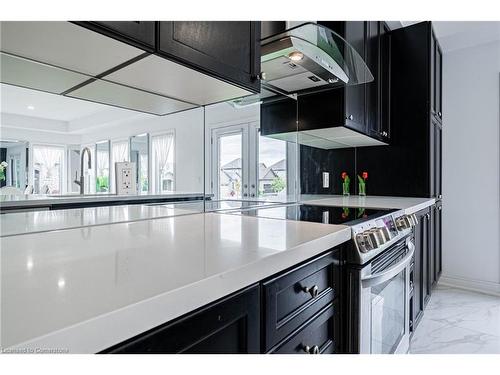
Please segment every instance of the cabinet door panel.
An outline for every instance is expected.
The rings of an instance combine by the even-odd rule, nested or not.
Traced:
[[[436,38],[431,28],[430,47],[430,60],[429,64],[430,70],[430,106],[432,115],[437,115],[436,102],[436,59],[435,55],[436,47]]]
[[[437,117],[441,122],[442,116],[442,55],[441,50],[438,44],[436,42],[435,59],[436,63],[435,72],[435,87],[436,105]]]
[[[201,353],[205,354],[256,353],[260,353],[260,314],[259,303],[260,297],[259,286],[256,285],[214,304],[208,306],[197,312],[191,314],[176,321],[154,329],[128,341],[105,351],[107,353],[131,354],[136,353],[163,354],[174,353]]]
[[[366,62],[374,78],[373,81],[365,84],[366,88],[366,115],[367,129],[370,135],[378,137],[380,132],[379,125],[379,108],[380,100],[379,93],[381,81],[380,82],[379,59],[379,22],[375,21],[366,22],[367,29],[366,34]]]
[[[260,91],[260,81],[256,78],[260,71],[260,23],[247,21],[160,21],[159,26],[159,52],[182,63],[188,65],[256,92]]]
[[[379,93],[379,131],[382,135],[384,137],[388,139],[391,137],[391,118],[390,114],[391,108],[391,53],[392,55],[391,46],[391,37],[390,30],[384,22],[381,22],[380,31],[380,67],[379,71],[380,76]]]
[[[366,120],[365,115],[366,95],[365,93],[366,85],[346,86],[345,91],[346,125],[364,133],[366,132]],[[365,46],[367,23],[360,21],[350,21],[345,23],[345,39],[350,43],[363,59],[366,59],[366,53]]]
[[[142,44],[152,49],[155,49],[155,21],[96,21],[91,23],[101,27],[105,31],[109,31],[116,36],[120,36],[133,42]]]
[[[335,352],[337,343],[334,342],[334,305],[332,304],[326,308],[317,316],[303,328],[284,341],[280,346],[275,349],[271,350],[271,353],[280,354],[313,354],[311,352],[316,345],[317,347],[317,354],[330,354]]]

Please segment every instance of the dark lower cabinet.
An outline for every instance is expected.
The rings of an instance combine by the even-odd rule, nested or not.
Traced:
[[[332,251],[301,266],[293,269],[267,281],[262,284],[264,337],[264,351],[270,350],[284,340],[287,341],[299,328],[311,321],[318,314],[335,300],[340,287],[339,251]]]
[[[213,354],[260,353],[260,312],[259,308],[260,292],[260,285],[254,285],[236,294],[210,305],[171,323],[161,326],[123,343],[104,351],[104,353],[119,353],[123,354],[144,353],[154,354],[195,353]]]
[[[218,354],[247,353],[290,353],[317,354],[338,352],[341,344],[339,305],[340,301],[337,297],[341,268],[340,249],[334,249],[298,265],[175,320],[162,325],[103,351],[102,353],[131,354],[136,353],[164,354],[183,353]]]
[[[248,89],[254,92],[260,92],[260,82],[258,78],[260,71],[260,22],[246,21],[159,21],[158,26],[158,44],[157,49],[158,53],[181,63]]]
[[[294,334],[277,347],[272,349],[269,353],[276,354],[331,354],[336,352],[334,335],[335,331],[335,314],[334,305],[330,303],[306,324],[302,327]]]
[[[419,224],[414,229],[415,250],[412,282],[413,286],[413,294],[410,307],[410,328],[412,332],[414,332],[422,317],[427,299],[430,294],[430,290],[427,284],[427,263],[429,247],[429,241],[430,219],[429,208],[422,210],[416,214],[418,219]]]

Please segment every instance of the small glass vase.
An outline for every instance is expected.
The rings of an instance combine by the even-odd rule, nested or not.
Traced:
[[[348,196],[350,195],[349,190],[349,182],[343,182],[342,184],[343,194],[344,196]]]
[[[366,196],[366,183],[362,182],[359,182],[358,187],[358,192],[359,196]]]

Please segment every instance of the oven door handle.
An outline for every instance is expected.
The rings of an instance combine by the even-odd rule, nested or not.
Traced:
[[[409,252],[402,258],[400,262],[386,270],[380,273],[362,278],[362,287],[365,288],[371,287],[382,283],[392,278],[398,274],[408,266],[412,260],[415,250],[415,246],[412,241],[408,243]]]

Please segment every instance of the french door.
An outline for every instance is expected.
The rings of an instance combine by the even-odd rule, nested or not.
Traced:
[[[243,200],[292,201],[296,200],[297,162],[297,143],[260,136],[258,122],[249,122],[241,124],[216,127],[211,129],[210,176],[210,189],[214,200]]]
[[[257,173],[256,168],[250,167],[256,165],[257,161],[257,149],[253,146],[257,143],[258,129],[255,123],[245,123],[247,124],[234,125],[216,128],[212,130],[211,139],[211,146],[212,150],[211,161],[211,189],[215,199],[220,200],[232,199],[237,200],[245,200],[256,198],[258,194],[257,179]]]

